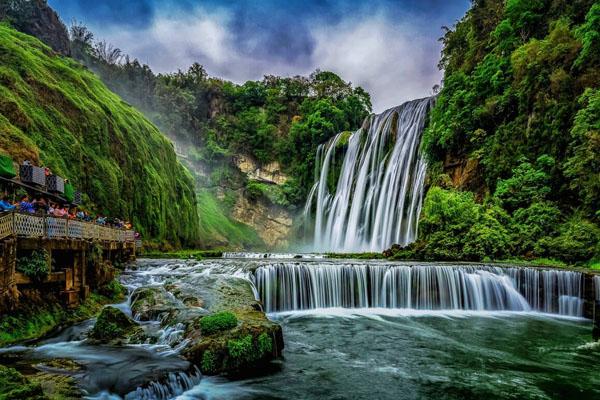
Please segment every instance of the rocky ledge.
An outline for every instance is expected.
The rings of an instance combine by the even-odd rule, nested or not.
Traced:
[[[260,303],[256,300],[249,282],[244,279],[226,275],[193,274],[175,282],[157,286],[138,288],[132,295],[132,311],[138,320],[160,320],[162,328],[173,327],[181,327],[182,336],[179,342],[182,347],[181,354],[200,368],[203,374],[236,374],[243,371],[260,369],[273,360],[281,356],[284,344],[281,327],[267,318]]]

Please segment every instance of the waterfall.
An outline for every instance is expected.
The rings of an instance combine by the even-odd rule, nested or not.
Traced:
[[[280,262],[260,266],[255,270],[254,281],[266,311],[271,312],[335,307],[354,308],[403,308],[425,310],[482,310],[538,311],[579,317],[583,315],[583,276],[580,272],[536,269],[532,268],[506,268],[487,266],[443,265],[348,264],[318,262]]]
[[[311,210],[315,208],[314,248],[318,251],[381,251],[393,244],[405,245],[415,240],[417,233],[417,224],[422,202],[426,163],[419,153],[420,140],[426,116],[435,98],[426,98],[408,102],[377,115],[373,115],[367,118],[362,128],[351,134],[342,132],[318,148],[315,176],[316,181],[309,194],[305,208],[305,215],[309,218]],[[336,155],[342,148],[344,152],[339,177],[336,182],[330,182],[336,171]],[[333,183],[336,190],[330,194],[330,187]]]
[[[594,285],[595,289],[595,299],[596,301],[600,301],[600,275],[595,275],[593,278]]]

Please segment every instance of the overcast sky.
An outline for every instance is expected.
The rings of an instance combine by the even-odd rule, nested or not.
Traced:
[[[364,88],[371,94],[375,113],[409,100],[430,95],[432,86],[441,82],[441,73],[437,67],[441,46],[437,39],[442,35],[442,25],[451,26],[468,10],[470,0],[373,0],[369,1],[317,0],[269,0],[225,1],[205,0],[48,0],[68,26],[72,20],[83,22],[95,33],[96,39],[105,39],[158,72],[170,72],[186,68],[195,61],[204,65],[209,74],[237,82],[260,79],[265,75],[308,75],[317,68],[336,72],[344,79]]]

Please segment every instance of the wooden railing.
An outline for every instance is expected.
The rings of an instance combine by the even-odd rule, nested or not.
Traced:
[[[87,222],[49,216],[44,216],[14,212],[4,214],[0,214],[0,240],[13,235],[20,237],[32,238],[73,239],[91,239],[104,241],[136,243],[134,231],[121,229],[98,225],[91,222]]]

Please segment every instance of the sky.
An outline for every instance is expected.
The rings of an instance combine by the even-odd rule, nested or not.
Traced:
[[[433,86],[440,83],[442,74],[437,68],[441,47],[442,26],[451,26],[464,15],[470,4],[469,0],[259,0],[234,1],[196,0],[48,0],[68,26],[75,20],[88,26],[94,32],[96,40],[105,40],[148,65],[156,72],[174,72],[179,69],[186,70],[194,61],[202,64],[210,75],[242,83],[248,80],[259,80],[265,75],[307,75],[317,69],[334,71],[344,79],[364,88],[371,94],[374,112],[380,112],[408,100],[431,95]]]

